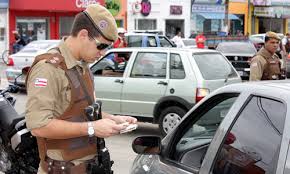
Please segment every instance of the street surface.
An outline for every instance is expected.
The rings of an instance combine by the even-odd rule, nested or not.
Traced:
[[[134,131],[129,133],[122,134],[106,139],[106,144],[109,150],[111,155],[111,159],[115,161],[114,162],[113,169],[115,174],[128,174],[134,159],[136,157],[136,153],[134,153],[131,147],[131,144],[134,138],[141,135],[159,135],[159,132],[158,127],[159,126],[148,123],[140,123],[138,128]],[[17,98],[15,109],[16,107],[16,110],[19,114],[24,113],[25,109],[25,105],[27,98],[25,93],[20,93],[16,94],[12,94]],[[5,71],[6,66],[1,61],[0,64],[0,70],[1,80],[0,89],[6,88],[8,84],[6,79],[4,69]]]

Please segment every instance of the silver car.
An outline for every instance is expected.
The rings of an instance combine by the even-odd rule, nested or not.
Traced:
[[[39,40],[35,41],[32,41],[21,50],[18,52],[9,56],[8,61],[10,63],[7,68],[5,72],[6,72],[6,76],[9,83],[14,83],[16,77],[20,75],[22,71],[22,68],[27,66],[31,66],[36,56],[42,54],[46,52],[50,49],[57,46],[60,42],[60,40]],[[20,78],[17,78],[17,81],[18,85],[24,85],[25,81],[25,76],[21,76]]]
[[[290,174],[290,155],[289,151],[290,133],[290,114],[288,106],[290,105],[290,81],[264,81],[266,82],[246,83],[242,83],[230,85],[219,89],[213,92],[200,102],[186,114],[181,122],[161,141],[160,137],[154,136],[149,136],[137,137],[133,142],[133,150],[139,154],[136,158],[130,172],[132,174],[232,174],[236,173],[243,174]]]
[[[181,119],[188,110],[209,93],[222,86],[229,84],[241,82],[240,77],[229,62],[220,52],[212,50],[200,49],[156,48],[123,48],[119,49],[112,49],[99,61],[90,67],[94,77],[96,94],[97,98],[103,101],[103,110],[113,114],[118,114],[134,116],[141,120],[149,121],[154,123],[158,123],[161,131],[164,135],[170,131]]]

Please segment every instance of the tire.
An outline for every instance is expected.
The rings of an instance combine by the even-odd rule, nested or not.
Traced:
[[[159,120],[159,128],[163,136],[167,135],[167,133],[171,131],[181,120],[182,118],[186,113],[186,112],[183,108],[176,106],[171,106],[166,108],[161,112]]]
[[[1,57],[3,62],[6,64],[8,63],[8,58],[10,54],[10,51],[9,50],[5,50],[4,52],[3,50],[2,56],[3,57]]]

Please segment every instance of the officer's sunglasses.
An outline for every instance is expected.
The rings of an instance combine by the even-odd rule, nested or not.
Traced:
[[[110,47],[111,47],[112,44],[101,43],[100,41],[95,38],[91,36],[90,37],[96,42],[96,46],[98,50],[102,50],[107,49]]]

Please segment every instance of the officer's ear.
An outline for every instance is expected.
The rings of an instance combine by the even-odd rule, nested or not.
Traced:
[[[89,34],[87,30],[86,29],[82,29],[78,32],[77,37],[82,40],[89,39]]]

